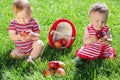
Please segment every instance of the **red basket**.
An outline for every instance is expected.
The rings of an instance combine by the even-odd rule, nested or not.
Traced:
[[[76,31],[75,27],[73,23],[67,19],[62,18],[57,20],[56,20],[51,27],[49,33],[48,32],[48,37],[49,43],[51,47],[56,48],[57,48],[59,47],[57,47],[55,46],[55,41],[59,41],[58,42],[64,39],[65,41],[65,39],[69,42],[63,47],[64,46],[60,47],[59,48],[68,48],[73,44],[73,43],[76,37]]]

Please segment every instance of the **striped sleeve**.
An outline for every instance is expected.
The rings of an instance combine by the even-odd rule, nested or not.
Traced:
[[[40,27],[38,21],[35,19],[34,18],[33,24],[34,24],[33,28],[33,32],[41,33],[40,32]]]
[[[15,23],[15,22],[16,21],[12,20],[9,25],[8,28],[8,30],[16,30]]]

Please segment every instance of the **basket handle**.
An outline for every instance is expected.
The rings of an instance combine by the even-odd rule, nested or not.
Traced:
[[[50,33],[50,35],[57,34],[62,35],[69,38],[74,40],[76,38],[71,36],[70,36],[67,34],[59,32],[55,30],[52,30]]]

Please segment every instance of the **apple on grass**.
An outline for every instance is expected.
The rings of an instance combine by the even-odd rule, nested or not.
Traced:
[[[55,72],[51,69],[47,69],[44,71],[44,75],[47,76],[52,76],[54,73]]]
[[[57,69],[58,63],[57,61],[51,61],[48,63],[48,67],[51,69]]]
[[[66,72],[65,71],[63,68],[59,68],[56,70],[57,74],[64,75],[65,75]]]
[[[64,68],[65,67],[65,63],[60,61],[57,61],[59,66],[57,67],[60,68]]]
[[[48,63],[48,67],[51,69],[54,69],[61,68],[65,67],[65,63],[60,61],[51,61]]]

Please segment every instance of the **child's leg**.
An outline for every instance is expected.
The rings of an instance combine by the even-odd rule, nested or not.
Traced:
[[[24,54],[26,53],[21,53],[16,47],[10,54],[11,57],[14,58],[23,58],[28,56],[30,54],[28,53]]]
[[[42,52],[42,50],[44,46],[43,42],[40,40],[36,40],[38,41],[34,41],[32,47],[33,48],[30,54],[28,59],[26,60],[29,61],[29,59],[32,59],[30,58],[34,59],[39,57],[41,52]]]

